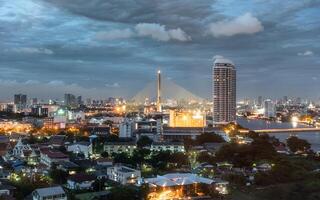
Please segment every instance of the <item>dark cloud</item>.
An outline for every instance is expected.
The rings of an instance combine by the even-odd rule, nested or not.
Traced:
[[[235,0],[228,1],[220,0],[175,0],[171,1],[163,0],[154,1],[146,0],[14,0],[0,0],[0,86],[1,98],[11,97],[14,92],[24,90],[32,95],[45,97],[62,95],[67,90],[94,96],[102,96],[121,95],[127,97],[132,96],[153,79],[157,69],[161,69],[166,76],[199,96],[211,97],[211,69],[213,55],[221,55],[230,59],[235,63],[238,71],[238,97],[263,95],[270,96],[296,95],[318,97],[316,93],[320,79],[314,74],[318,74],[320,43],[320,12],[319,14],[320,2],[316,0],[297,1],[253,0],[240,3]],[[41,88],[32,91],[29,87],[41,84]],[[53,88],[55,92],[46,95],[46,88]]]

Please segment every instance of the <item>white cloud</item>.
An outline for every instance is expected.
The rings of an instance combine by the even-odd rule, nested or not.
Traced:
[[[132,37],[134,34],[133,30],[127,29],[119,30],[121,29],[116,29],[114,30],[99,32],[97,33],[95,37],[99,40],[108,40],[123,39]]]
[[[179,28],[175,29],[171,29],[167,30],[165,26],[166,25],[163,25],[155,23],[140,23],[136,25],[135,28],[136,31],[139,36],[148,36],[156,40],[163,41],[175,40],[182,41],[186,41],[191,40],[191,37],[186,34],[183,30]]]
[[[62,86],[66,84],[62,81],[60,80],[53,80],[49,82],[48,81],[48,85],[55,86]]]
[[[27,85],[39,84],[40,82],[37,80],[28,80],[24,83]]]
[[[212,59],[214,60],[219,59],[223,59],[225,57],[220,55],[215,55],[215,57],[214,55]]]
[[[31,54],[45,54],[50,55],[54,53],[52,50],[44,48],[40,48],[28,47],[19,47],[17,48],[8,49],[5,51],[10,52],[20,53]]]
[[[109,83],[105,84],[106,87],[112,88],[116,88],[120,87],[120,84],[118,83],[107,84]]]
[[[231,36],[241,34],[252,34],[260,32],[264,30],[264,28],[260,21],[250,13],[245,13],[245,14],[238,17],[232,20],[228,21],[221,21],[209,24],[208,30],[208,34],[210,34],[214,36],[214,37],[227,36]]]
[[[307,51],[298,53],[298,56],[311,56],[315,54],[311,51],[309,50],[308,50]]]

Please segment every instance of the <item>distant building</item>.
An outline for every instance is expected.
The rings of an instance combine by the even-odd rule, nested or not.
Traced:
[[[106,142],[104,146],[104,151],[105,151],[110,155],[112,155],[114,153],[120,153],[124,152],[125,153],[132,154],[133,152],[137,147],[135,142]]]
[[[275,105],[272,100],[268,99],[264,101],[264,117],[268,118],[273,117],[275,117]]]
[[[120,123],[119,128],[119,138],[131,138],[133,133],[134,126],[134,122],[126,119],[124,122]]]
[[[75,95],[67,93],[67,94],[64,95],[64,102],[65,106],[69,106],[73,107],[77,106],[77,100]]]
[[[40,162],[48,166],[49,167],[51,167],[53,163],[58,163],[60,161],[69,161],[69,157],[63,153],[59,151],[47,148],[44,148],[40,149]]]
[[[14,97],[14,104],[16,107],[16,112],[18,112],[22,111],[22,109],[26,108],[27,104],[27,95],[23,94],[15,94]]]
[[[202,127],[206,126],[206,118],[205,114],[199,111],[182,111],[170,110],[170,114],[169,127]]]
[[[215,124],[232,122],[236,120],[236,70],[234,64],[230,60],[223,58],[217,58],[214,63],[213,70],[213,104],[214,102],[213,109],[213,121]]]
[[[32,199],[35,200],[67,200],[67,196],[65,192],[61,186],[55,186],[57,187],[52,187],[37,189],[36,190],[32,192]]]
[[[27,103],[27,95],[23,94],[15,94],[14,97],[14,104],[26,105]]]
[[[108,168],[107,171],[108,179],[115,181],[124,185],[129,184],[136,184],[139,178],[140,180],[141,176],[141,172],[138,170],[133,169],[125,166],[120,165],[116,165],[116,166]]]
[[[89,142],[76,142],[78,143],[71,144],[67,147],[67,151],[70,152],[75,153],[73,154],[78,154],[80,153],[84,155],[86,157],[84,158],[89,158],[92,153],[93,153],[92,148],[92,144]]]
[[[262,106],[263,102],[262,96],[260,96],[259,95],[257,104],[260,108]]]
[[[179,152],[185,152],[184,143],[182,142],[153,142],[151,146],[151,151],[162,151]]]
[[[45,108],[41,106],[34,106],[36,107],[32,107],[31,110],[31,114],[35,116],[46,117],[48,116],[48,108]]]

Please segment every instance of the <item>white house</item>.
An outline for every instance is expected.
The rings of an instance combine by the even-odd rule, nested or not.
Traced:
[[[183,142],[153,142],[151,146],[151,151],[162,151],[179,152],[185,152],[185,150]]]
[[[135,142],[106,142],[104,146],[104,151],[105,151],[110,155],[112,155],[114,153],[120,153],[124,152],[130,154],[134,153],[133,152],[137,147]]]
[[[68,152],[72,152],[76,154],[82,153],[87,158],[89,158],[91,154],[92,156],[93,151],[92,148],[92,144],[89,142],[76,142],[78,143],[74,143],[68,146],[67,150]]]
[[[142,178],[141,177],[141,172],[138,170],[133,169],[125,166],[120,165],[116,165],[116,166],[108,168],[107,171],[108,179],[118,182],[124,185],[129,184],[133,184],[137,183],[138,179]]]
[[[67,178],[67,188],[74,190],[85,190],[90,189],[92,188],[92,184],[95,182],[96,178],[94,176],[85,174],[77,174],[72,176],[71,176]]]
[[[65,192],[61,186],[55,186],[57,187],[53,187],[43,188],[37,189],[32,192],[32,196],[33,200],[67,200],[67,196]]]

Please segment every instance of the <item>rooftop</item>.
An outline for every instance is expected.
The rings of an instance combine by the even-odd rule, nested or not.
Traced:
[[[37,192],[41,197],[52,196],[52,195],[65,194],[65,192],[61,186],[55,186],[57,187],[52,187],[44,188],[36,189],[35,192]]]

